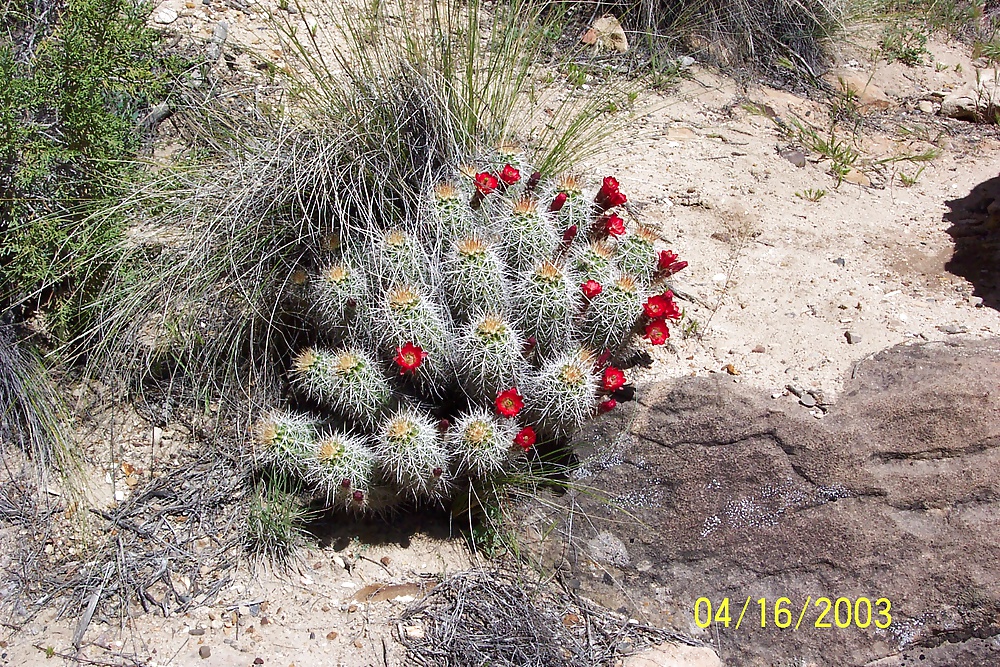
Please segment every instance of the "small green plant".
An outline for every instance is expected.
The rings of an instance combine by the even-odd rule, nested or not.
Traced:
[[[810,202],[819,202],[827,193],[827,191],[823,189],[814,189],[810,188],[803,191],[795,193],[795,196]]]
[[[900,62],[911,67],[922,64],[925,56],[930,54],[926,47],[928,36],[926,32],[912,25],[896,24],[885,28],[880,43],[882,55],[888,62]]]
[[[904,187],[911,187],[916,184],[925,167],[921,166],[913,175],[909,175],[904,172],[900,172],[898,175],[901,183]]]
[[[254,557],[276,562],[286,562],[297,547],[302,545],[307,534],[304,527],[310,515],[300,496],[301,485],[294,476],[274,471],[268,471],[257,479],[248,508],[241,538],[244,549]]]

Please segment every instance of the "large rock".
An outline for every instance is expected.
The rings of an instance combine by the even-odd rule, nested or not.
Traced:
[[[869,664],[1000,665],[1000,542],[1000,340],[897,346],[857,366],[837,405],[824,420],[816,420],[803,410],[718,378],[693,378],[647,388],[631,423],[606,421],[586,439],[599,446],[600,455],[585,459],[573,491],[533,506],[526,517],[526,543],[545,566],[559,569],[582,593],[640,618],[685,632],[715,646],[726,665],[865,665]],[[888,628],[814,628],[820,610],[811,601],[799,629],[774,627],[773,608],[778,598],[789,597],[793,625],[808,597],[889,599],[892,619]],[[717,608],[729,597],[731,624],[715,623],[704,631],[692,619],[696,600],[705,597]],[[768,604],[767,628],[760,628],[760,597]],[[737,631],[734,624],[749,596],[746,617]]]
[[[984,70],[978,74],[976,84],[965,86],[945,94],[941,102],[940,115],[952,118],[976,122],[997,123],[1000,110],[1000,72],[992,70]]]

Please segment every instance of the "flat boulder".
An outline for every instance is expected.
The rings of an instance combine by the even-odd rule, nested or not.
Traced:
[[[842,395],[822,421],[802,408],[736,384],[726,377],[690,378],[646,387],[634,409],[597,422],[577,443],[582,460],[568,492],[533,503],[523,515],[526,550],[584,595],[643,620],[686,633],[714,647],[726,665],[804,664],[809,665],[1000,665],[1000,539],[1000,339],[897,346],[859,364],[847,379]]]

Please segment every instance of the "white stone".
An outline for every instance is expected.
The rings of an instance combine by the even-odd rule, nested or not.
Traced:
[[[162,8],[155,13],[153,19],[156,24],[168,25],[177,20],[178,14],[175,10],[168,8]]]

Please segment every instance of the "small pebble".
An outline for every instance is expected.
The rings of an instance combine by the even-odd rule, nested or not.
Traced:
[[[335,631],[331,631],[326,635],[326,639],[331,641],[336,639],[338,635],[339,634]]]
[[[383,556],[380,560],[381,564],[384,566],[388,567],[391,563],[391,559],[387,556]]]
[[[780,398],[783,394],[783,392],[777,391],[771,394],[772,399],[776,399]]]
[[[205,629],[201,627],[196,628],[189,629],[189,635],[194,636],[201,636],[205,634]]]
[[[803,406],[811,408],[816,406],[816,401],[814,397],[809,393],[803,393],[800,398],[800,402]]]
[[[256,657],[252,663],[256,665],[260,665],[264,664],[264,660],[260,657]]]
[[[204,645],[199,648],[199,656],[203,659],[208,659],[211,655],[211,651],[210,646]]]
[[[357,611],[359,606],[351,604],[353,605],[349,605],[347,610],[349,613],[353,613]]]
[[[976,296],[969,296],[968,299],[968,303],[974,307],[983,307],[983,298]]]
[[[862,339],[861,335],[852,331],[848,331],[844,333],[848,343],[849,344],[856,344],[860,343]]]
[[[315,632],[310,632],[309,635],[309,639],[311,640],[315,640],[316,636]]]
[[[967,332],[967,328],[961,325],[956,325],[952,325],[938,326],[937,328],[938,330],[947,334],[959,334]]]
[[[844,258],[836,258],[833,260],[833,264],[834,263],[841,267],[845,266],[846,262]]]
[[[415,625],[411,626],[404,626],[404,634],[408,639],[417,640],[425,638],[425,633],[422,627]]]
[[[766,349],[763,345],[757,345],[757,346],[753,348],[752,352],[755,353],[763,353],[767,350]]]

